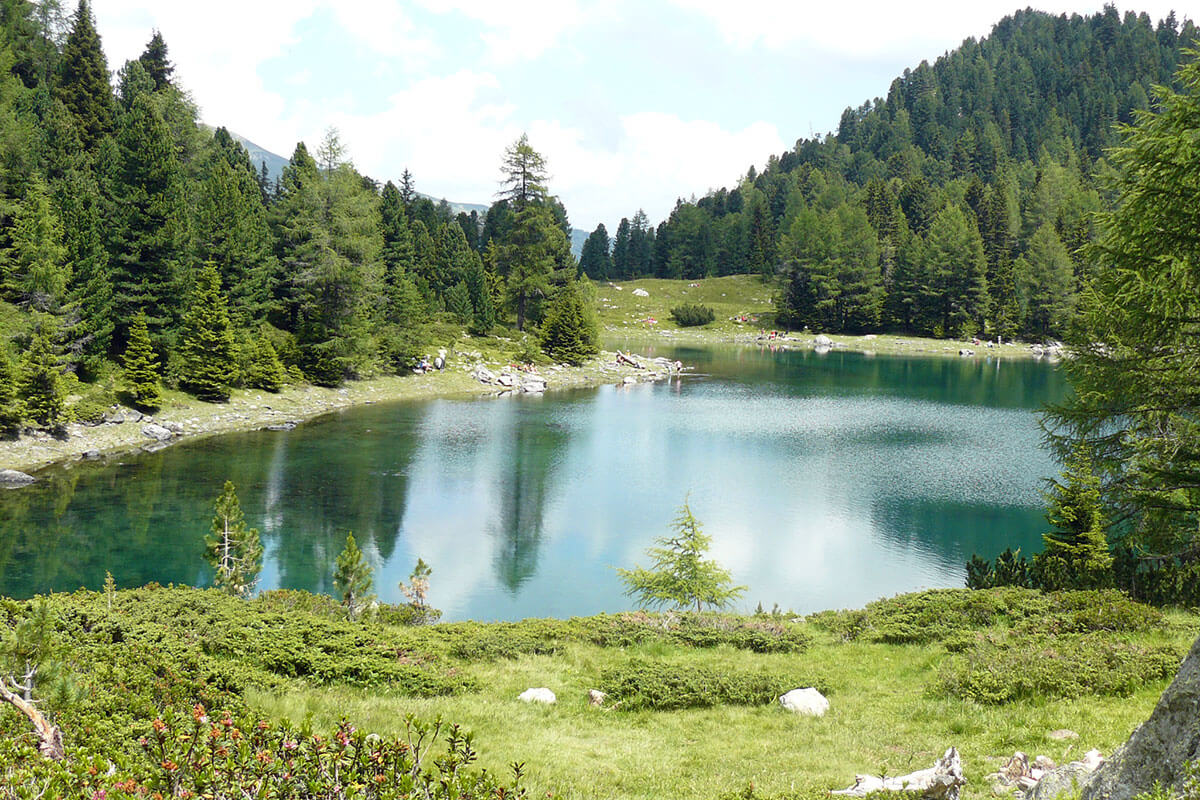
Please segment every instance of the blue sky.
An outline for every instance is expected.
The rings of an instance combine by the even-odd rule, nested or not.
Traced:
[[[503,149],[523,132],[548,161],[552,190],[562,198],[576,227],[590,229],[601,221],[613,231],[619,218],[644,208],[655,223],[669,213],[676,199],[734,183],[749,167],[791,147],[798,138],[830,131],[844,108],[884,94],[893,77],[924,59],[932,60],[969,36],[984,37],[995,22],[1018,7],[1019,0],[906,4],[892,2],[816,3],[761,0],[662,0],[658,2],[559,0],[209,0],[205,2],[92,0],[111,70],[139,54],[154,28],[162,30],[182,85],[192,93],[208,124],[223,125],[286,157],[300,139],[315,146],[328,126],[337,127],[358,169],[380,180],[396,179],[407,166],[422,192],[462,202],[489,203],[496,189]],[[1102,3],[1065,2],[1039,6],[1055,13],[1096,13]],[[1134,8],[1158,19],[1174,6],[1180,18],[1197,15],[1194,10],[1158,1]]]

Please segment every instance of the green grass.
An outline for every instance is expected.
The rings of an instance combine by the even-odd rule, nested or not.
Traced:
[[[644,279],[626,282],[600,282],[596,284],[598,317],[604,334],[635,334],[648,331],[701,331],[711,334],[757,333],[762,328],[770,329],[774,324],[774,308],[772,299],[777,291],[774,285],[752,275],[741,275],[694,280]],[[675,324],[670,315],[671,308],[684,303],[702,304],[713,308],[716,317],[714,322],[700,328],[684,329]],[[731,318],[742,315],[758,318],[758,322],[736,323]],[[635,297],[633,291],[640,288],[648,292],[648,297]],[[650,325],[644,321],[648,318],[655,318],[658,324]]]
[[[527,655],[465,666],[485,690],[453,697],[413,698],[339,687],[249,692],[250,705],[272,718],[310,719],[323,726],[345,716],[361,727],[382,733],[401,732],[405,714],[456,721],[473,732],[483,767],[504,771],[512,761],[524,761],[534,797],[551,790],[567,798],[708,798],[754,785],[761,793],[816,797],[851,784],[856,773],[901,773],[929,766],[950,744],[959,747],[970,783],[966,797],[987,795],[983,777],[1016,749],[1064,762],[1094,747],[1110,754],[1150,712],[1166,682],[1143,686],[1128,697],[1025,701],[990,707],[938,695],[930,689],[949,655],[941,644],[901,645],[854,641],[808,625],[816,644],[801,654],[760,654],[728,648],[694,649],[661,642],[624,648],[604,648],[574,641],[553,655]],[[666,712],[602,710],[588,706],[587,693],[604,670],[635,658],[725,671],[766,670],[811,676],[830,689],[831,712],[822,719],[793,716],[773,704],[754,707],[721,707]],[[1140,636],[1146,643],[1171,643],[1183,652],[1196,634],[1197,617],[1173,613],[1162,628]],[[550,707],[520,703],[516,695],[533,686],[549,686],[558,696],[558,704]],[[1078,731],[1078,741],[1054,742],[1046,734],[1061,727]]]

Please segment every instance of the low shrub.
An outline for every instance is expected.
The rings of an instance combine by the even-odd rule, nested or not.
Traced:
[[[845,639],[900,644],[922,644],[960,641],[964,633],[998,626],[1016,629],[1026,633],[1144,632],[1161,627],[1165,619],[1161,613],[1114,590],[1043,592],[1013,586],[983,590],[956,589],[924,591],[876,601],[857,611],[823,612],[809,617],[810,622]]]
[[[810,678],[806,683],[797,677],[768,671],[748,671],[740,672],[696,666],[636,660],[602,673],[599,680],[600,689],[623,710],[667,710],[725,705],[759,705],[773,702],[782,694],[797,687],[815,685]]]
[[[309,729],[256,721],[241,712],[209,714],[199,703],[187,711],[169,709],[149,723],[134,752],[121,753],[111,750],[54,763],[41,758],[29,743],[19,738],[0,741],[0,779],[14,797],[51,796],[68,800],[140,800],[146,797],[262,797],[331,799],[351,796],[365,800],[402,797],[466,800],[528,796],[520,784],[523,768],[514,764],[512,780],[504,780],[473,765],[478,757],[469,734],[452,724],[424,724],[408,717],[405,734],[395,737],[368,735],[343,722],[328,735],[316,735]]]
[[[1088,695],[1127,696],[1142,686],[1170,678],[1178,669],[1182,653],[1171,647],[1143,647],[1114,640],[1105,635],[1089,634],[1012,640],[1002,643],[981,639],[943,667],[934,691],[983,704],[996,705],[1034,698],[1076,698]]]
[[[682,327],[691,327],[707,325],[715,320],[715,313],[713,309],[701,304],[682,304],[671,309],[671,315],[676,324]]]

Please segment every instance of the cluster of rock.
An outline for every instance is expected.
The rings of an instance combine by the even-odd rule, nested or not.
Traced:
[[[994,794],[1000,795],[1015,792],[1016,796],[1040,800],[1052,800],[1060,794],[1075,794],[1087,780],[1105,761],[1099,750],[1092,749],[1081,758],[1058,767],[1052,759],[1040,754],[1031,761],[1025,753],[1018,751],[1013,754],[998,771],[986,777]],[[1049,735],[1054,739],[1078,738],[1073,731],[1059,730]]]
[[[539,394],[545,391],[547,387],[547,379],[538,373],[529,373],[512,369],[506,369],[497,374],[482,364],[477,364],[471,372],[472,377],[479,382],[486,385],[495,385],[509,391],[533,394]]]
[[[1039,343],[1031,344],[1029,349],[1035,357],[1048,357],[1055,358],[1062,357],[1064,353],[1064,348],[1062,343],[1057,341],[1053,341],[1045,344]]]
[[[922,800],[957,800],[966,781],[963,773],[960,754],[955,747],[951,747],[932,767],[903,775],[890,777],[870,775],[857,775],[854,784],[846,789],[834,791],[830,794],[854,797],[862,797],[882,791],[919,793]]]

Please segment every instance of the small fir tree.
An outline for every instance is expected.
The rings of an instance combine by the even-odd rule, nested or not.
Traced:
[[[572,283],[563,290],[553,303],[543,326],[541,341],[543,351],[553,359],[578,366],[598,352],[598,333],[594,318],[584,303],[576,286]]]
[[[204,401],[226,401],[236,377],[236,366],[233,355],[234,341],[226,300],[221,290],[220,276],[213,262],[207,262],[199,275],[184,317],[183,334],[180,344],[182,363],[180,382],[183,387]]]
[[[247,370],[246,379],[246,385],[272,392],[279,392],[286,380],[286,374],[276,350],[268,338],[263,334],[253,341],[251,360]]]
[[[748,587],[732,585],[730,572],[714,561],[703,558],[712,540],[702,533],[701,526],[685,501],[673,524],[675,536],[656,538],[657,547],[647,548],[647,554],[652,560],[651,568],[617,569],[618,573],[626,588],[625,594],[635,598],[642,607],[675,607],[681,609],[694,608],[698,613],[705,606],[722,609],[742,595]]]
[[[129,332],[129,340],[123,358],[126,387],[132,397],[134,404],[142,408],[155,409],[161,404],[161,396],[159,386],[159,364],[149,336],[147,319],[144,313],[140,312],[131,321]]]
[[[26,415],[41,426],[52,427],[62,424],[65,407],[65,390],[58,366],[58,358],[47,324],[42,324],[35,333],[28,349],[22,357],[18,388],[18,392],[23,402]]]
[[[358,547],[351,532],[347,534],[346,546],[336,559],[333,579],[336,593],[340,595],[342,604],[346,607],[351,618],[357,618],[361,613],[374,599],[374,595],[370,592],[373,582],[373,570]]]
[[[1043,589],[1088,588],[1102,586],[1110,581],[1113,560],[1106,537],[1107,522],[1103,511],[1100,480],[1092,469],[1090,453],[1086,445],[1078,444],[1068,455],[1061,481],[1052,481],[1050,490],[1045,494],[1048,504],[1046,519],[1055,529],[1043,535],[1045,550],[1035,558],[1034,567],[1038,583]]]
[[[212,532],[206,539],[206,558],[214,570],[214,585],[231,595],[244,598],[250,595],[260,573],[263,550],[257,529],[247,527],[232,481],[226,481],[222,493],[215,502],[215,515],[212,522]]]
[[[0,435],[8,437],[13,436],[19,431],[23,415],[22,406],[17,396],[17,379],[13,365],[6,349],[0,347]]]
[[[488,282],[487,274],[480,259],[475,257],[466,277],[466,283],[472,308],[472,316],[469,326],[470,333],[479,336],[487,335],[495,325],[495,308]]]

